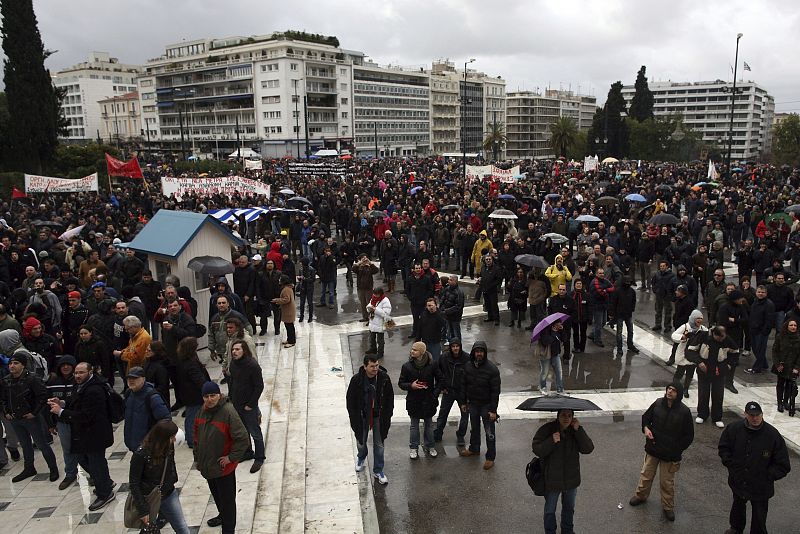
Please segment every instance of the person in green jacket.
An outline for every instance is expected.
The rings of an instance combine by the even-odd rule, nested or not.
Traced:
[[[222,526],[222,534],[234,534],[236,525],[236,483],[235,470],[238,464],[242,460],[250,446],[250,436],[233,405],[220,391],[218,384],[209,380],[202,386],[203,406],[195,418],[193,455],[197,468],[206,480],[220,515],[206,521],[209,527]]]

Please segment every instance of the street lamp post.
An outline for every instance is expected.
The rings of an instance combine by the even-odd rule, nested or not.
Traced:
[[[295,114],[295,118],[296,126],[295,124],[296,135],[297,159],[300,159],[300,139],[299,116],[299,100],[297,92],[297,88],[298,84],[303,78],[299,79],[294,79],[294,92]]]
[[[378,123],[376,120],[374,123],[374,132],[375,154],[375,160],[379,159],[378,135]]]
[[[734,116],[736,89],[736,81],[738,65],[738,56],[739,42],[743,34],[738,32],[736,40],[736,47],[734,68],[733,85],[731,99],[731,105],[729,129],[728,140],[728,147],[726,161],[727,159],[727,168],[728,176],[730,176],[731,161],[732,153],[733,132]]]
[[[474,57],[465,62],[464,75],[464,85],[462,93],[462,113],[461,118],[462,126],[461,130],[462,152],[463,157],[462,166],[462,176],[466,181],[466,149],[467,151],[466,142],[466,108],[467,100],[466,96],[467,82],[467,68],[469,64],[476,61]]]

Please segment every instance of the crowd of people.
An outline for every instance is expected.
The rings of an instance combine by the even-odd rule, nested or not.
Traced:
[[[6,447],[0,448],[0,466],[24,456],[25,469],[14,479],[18,482],[34,475],[34,445],[44,456],[53,482],[60,478],[59,465],[48,442],[57,434],[64,450],[64,490],[76,481],[78,464],[90,475],[98,493],[92,509],[102,509],[115,495],[101,452],[110,446],[111,401],[102,414],[100,393],[124,392],[125,445],[132,451],[145,494],[158,473],[174,484],[171,440],[179,431],[169,420],[183,409],[185,438],[199,462],[221,514],[211,522],[232,533],[236,463],[252,459],[254,473],[265,461],[258,400],[263,388],[254,339],[286,330],[285,348],[295,346],[296,296],[300,300],[299,321],[314,321],[315,305],[337,312],[337,269],[345,269],[345,283],[357,293],[361,317],[370,334],[368,356],[348,392],[351,421],[359,446],[358,470],[365,465],[367,432],[372,428],[374,448],[381,451],[392,413],[392,385],[380,364],[399,298],[407,300],[413,318],[411,355],[400,372],[399,387],[408,392],[410,458],[418,458],[420,441],[426,454],[434,457],[453,403],[462,411],[456,436],[461,455],[479,455],[482,425],[487,445],[484,468],[491,469],[496,458],[494,430],[501,381],[481,342],[462,352],[460,327],[468,299],[483,301],[486,327],[509,328],[513,336],[558,312],[569,318],[550,324],[531,350],[540,363],[540,391],[565,392],[561,364],[586,348],[587,338],[602,349],[604,326],[615,329],[615,357],[623,358],[623,328],[628,358],[637,352],[632,324],[639,292],[652,292],[655,309],[653,331],[672,336],[677,391],[686,398],[695,372],[698,378],[697,423],[710,419],[720,426],[724,388],[736,393],[733,377],[737,365],[752,354],[747,373],[775,372],[778,409],[794,416],[800,360],[800,298],[791,288],[800,267],[800,222],[793,216],[800,176],[797,170],[756,164],[729,171],[719,183],[705,183],[707,165],[624,161],[589,171],[563,160],[519,162],[521,177],[505,182],[482,176],[464,176],[458,163],[441,158],[352,160],[333,175],[294,174],[285,160],[264,161],[262,171],[242,171],[273,186],[273,198],[201,193],[163,197],[157,180],[173,173],[168,165],[148,165],[144,180],[120,181],[111,193],[46,194],[3,202],[0,223],[0,343],[5,375],[0,385]],[[124,247],[159,209],[206,211],[254,206],[279,208],[248,221],[245,215],[225,222],[247,244],[232,252],[232,286],[224,276],[211,282],[210,317],[200,317],[192,291],[172,275],[156,280],[141,253]],[[198,356],[198,339],[207,335],[210,358],[221,363],[224,395]],[[180,505],[166,481],[162,486],[162,517],[180,529]],[[738,281],[725,283],[725,262],[735,262]],[[217,412],[227,419],[225,431],[207,426]],[[388,481],[376,454],[374,473],[381,484]],[[379,406],[364,420],[355,416],[369,406]],[[500,300],[507,300],[508,318],[501,321]],[[95,425],[103,440],[86,442]],[[465,295],[465,278],[474,283],[475,294]],[[276,192],[286,186],[301,200]],[[146,510],[139,494],[135,497],[139,512]],[[561,430],[580,427],[571,419]],[[765,354],[772,341],[772,366]]]

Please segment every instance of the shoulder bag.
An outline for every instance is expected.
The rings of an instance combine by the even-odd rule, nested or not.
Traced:
[[[148,504],[149,510],[149,521],[151,525],[155,525],[158,517],[161,503],[161,488],[164,482],[169,460],[169,454],[165,458],[164,466],[160,483],[155,487],[151,491],[145,498]],[[142,522],[131,491],[129,492],[125,502],[124,511],[124,526],[127,528],[136,528],[140,529],[147,528]]]

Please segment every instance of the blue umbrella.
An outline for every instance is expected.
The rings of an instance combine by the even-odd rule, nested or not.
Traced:
[[[736,167],[730,170],[733,172],[743,172],[743,169],[739,167]]]
[[[630,194],[625,197],[625,201],[626,200],[634,202],[646,202],[646,198],[640,194],[636,194],[634,193],[635,194]]]
[[[516,200],[516,199],[513,195],[509,194],[503,194],[498,196],[498,199],[507,200]]]
[[[424,189],[420,186],[416,186],[410,190],[410,194],[413,195],[415,195],[419,190]]]
[[[695,184],[695,186],[697,186],[701,187],[707,185],[707,182],[703,181]]]
[[[456,182],[454,181],[447,181],[443,184],[447,186],[455,186],[456,184]]]

